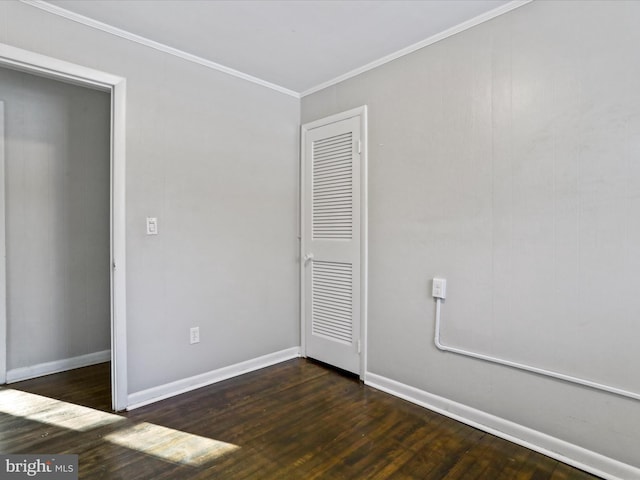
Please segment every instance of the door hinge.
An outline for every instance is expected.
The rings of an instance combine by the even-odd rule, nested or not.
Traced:
[[[357,353],[360,354],[361,354],[361,342],[359,339],[356,344],[357,348]]]
[[[361,154],[361,140],[358,140],[357,143],[357,153],[360,154]]]

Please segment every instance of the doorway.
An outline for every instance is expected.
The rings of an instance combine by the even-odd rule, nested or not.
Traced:
[[[303,355],[316,359],[363,377],[366,370],[367,219],[367,191],[366,106],[302,125],[301,182],[301,322]]]
[[[108,311],[106,328],[108,337],[104,342],[109,349],[100,352],[108,352],[111,362],[111,385],[112,409],[121,410],[127,407],[126,372],[126,314],[124,237],[124,125],[125,81],[121,78],[5,45],[0,44],[0,66],[12,70],[17,70],[39,77],[44,77],[64,83],[77,85],[106,93],[106,104],[107,118],[104,124],[106,128],[107,163],[105,167],[107,188],[105,194],[107,201],[106,214],[101,227],[107,235],[107,245],[103,257],[107,279],[104,283],[108,291],[106,302]],[[1,295],[0,316],[0,382],[5,383],[7,379],[7,330],[7,271],[3,267],[0,272],[0,284],[4,281],[4,288]],[[0,210],[5,213],[5,192],[0,195]],[[0,238],[4,249],[7,238],[6,234]],[[6,161],[6,145],[4,145],[4,160]],[[70,332],[55,332],[59,336]],[[33,268],[37,270],[38,264],[35,260]],[[5,185],[2,181],[2,190]]]

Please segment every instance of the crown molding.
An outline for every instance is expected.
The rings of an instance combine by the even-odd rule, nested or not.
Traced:
[[[304,91],[299,94],[301,98],[319,91],[344,81],[409,54],[485,22],[529,3],[534,0],[514,0],[501,6],[491,10],[430,37],[358,68]]]
[[[135,34],[62,8],[42,0],[19,0],[23,3],[78,23],[145,46],[180,58],[200,65],[256,84],[296,98],[300,98],[300,94],[294,91],[250,75],[203,58]]]
[[[195,55],[183,51],[76,13],[67,10],[52,4],[44,0],[19,0],[23,3],[84,25],[157,50],[223,73],[236,77],[299,99],[344,81],[409,54],[506,13],[529,3],[534,0],[514,0],[421,41],[325,82],[315,86],[300,93]]]

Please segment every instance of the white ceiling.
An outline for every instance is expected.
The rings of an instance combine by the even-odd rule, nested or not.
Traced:
[[[216,0],[50,0],[50,4],[238,71],[302,94],[339,77],[507,4],[507,0]]]

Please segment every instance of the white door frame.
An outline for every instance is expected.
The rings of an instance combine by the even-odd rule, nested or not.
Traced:
[[[361,313],[360,317],[361,333],[360,344],[361,348],[360,369],[359,376],[363,381],[367,370],[367,358],[368,278],[368,155],[367,106],[363,105],[359,107],[303,124],[301,128],[300,183],[300,219],[299,226],[300,250],[299,254],[300,272],[300,301],[301,355],[307,357],[305,310],[306,306],[304,293],[306,285],[305,264],[303,258],[307,249],[303,232],[306,219],[302,204],[306,194],[304,181],[307,167],[306,150],[306,135],[308,131],[318,127],[355,117],[360,117],[361,143],[361,153],[360,158],[361,166],[360,189],[361,213],[361,243],[360,247],[361,275],[360,281],[361,289]]]
[[[4,341],[5,349],[0,345],[0,384],[6,383],[6,252],[5,217],[5,170],[4,121],[4,102],[0,101],[0,343]]]
[[[110,93],[111,99],[111,196],[110,200],[111,222],[111,355],[112,409],[123,410],[127,407],[127,353],[126,320],[125,205],[125,133],[126,80],[120,77],[24,50],[0,43],[0,66],[86,87],[92,88]],[[0,264],[0,288],[5,287],[0,295],[0,383],[6,383],[6,277],[4,256]],[[4,180],[0,192],[1,217],[4,218]],[[3,235],[0,242],[4,251],[5,241]],[[0,233],[4,232],[4,220]]]

